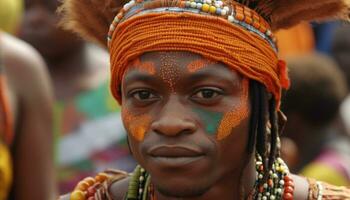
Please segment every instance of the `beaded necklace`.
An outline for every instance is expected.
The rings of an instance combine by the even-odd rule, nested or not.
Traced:
[[[263,164],[261,156],[257,154],[255,163],[256,165],[256,180],[253,191],[247,200],[275,200],[279,199],[286,200],[293,200],[294,186],[293,180],[290,176],[289,170],[287,166],[282,159],[278,157],[275,162],[274,162],[267,178],[263,177],[264,169]],[[151,183],[151,178],[149,174],[141,167],[137,166],[134,171],[132,175],[130,180],[127,194],[125,200],[156,200],[154,189]]]

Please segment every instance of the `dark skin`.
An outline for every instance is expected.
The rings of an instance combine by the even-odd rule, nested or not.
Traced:
[[[242,78],[236,73],[231,71],[222,64],[218,63],[211,64],[194,73],[188,72],[186,66],[192,61],[200,56],[187,53],[168,52],[170,53],[148,53],[141,56],[141,62],[154,61],[156,74],[152,75],[131,67],[125,75],[122,91],[123,101],[122,108],[136,115],[148,114],[151,119],[143,141],[139,141],[134,137],[130,137],[130,145],[135,159],[152,175],[152,182],[157,189],[158,199],[171,199],[176,197],[190,199],[213,199],[217,198],[238,199],[241,193],[241,175],[250,156],[245,153],[249,120],[245,118],[237,127],[233,127],[230,135],[219,142],[215,137],[206,132],[206,125],[198,114],[193,110],[200,109],[206,111],[224,113],[238,105],[242,92],[241,88]],[[166,64],[173,68],[174,72],[162,74],[162,68]],[[124,123],[130,134],[129,124]],[[232,162],[232,160],[239,160],[242,162]],[[253,179],[247,181],[253,184]]]
[[[15,138],[11,147],[11,154],[13,161],[13,175],[12,194],[10,199],[23,200],[27,199],[46,200],[55,199],[56,191],[53,155],[52,112],[52,105],[53,97],[51,91],[51,84],[44,63],[36,51],[21,41],[9,35],[1,33],[0,44],[3,62],[5,69],[5,75],[7,82],[7,88],[11,112],[13,117]]]
[[[122,83],[122,103],[123,121],[129,136],[131,150],[138,163],[150,173],[156,190],[156,196],[158,200],[173,200],[178,199],[199,200],[220,199],[224,200],[245,199],[252,190],[255,181],[254,156],[246,152],[249,122],[249,114],[236,125],[231,127],[230,132],[222,139],[217,139],[217,133],[213,134],[208,132],[207,124],[204,116],[205,112],[214,113],[226,113],[239,106],[244,90],[244,79],[237,72],[230,70],[222,63],[209,62],[199,70],[192,72],[188,71],[188,64],[197,59],[207,60],[196,54],[184,52],[151,52],[140,56],[140,62],[130,62]],[[109,191],[114,200],[123,200],[128,189],[129,178],[111,184]],[[295,184],[295,191],[294,196],[296,200],[307,200],[308,184],[304,178],[293,176]],[[173,68],[171,73],[163,73],[165,68]],[[138,127],[144,127],[138,130],[133,123],[137,123]],[[70,199],[68,195],[61,199]],[[247,104],[249,113],[251,107]],[[195,112],[199,109],[204,112]],[[144,69],[146,62],[148,67]],[[145,137],[140,137],[143,133]]]
[[[22,39],[34,46],[44,58],[47,64],[53,83],[55,95],[58,100],[66,100],[73,97],[80,92],[94,88],[107,78],[108,62],[108,57],[104,52],[100,52],[94,48],[88,47],[85,43],[72,33],[64,30],[58,26],[59,18],[55,12],[60,4],[58,0],[25,0],[25,11],[19,35]]]

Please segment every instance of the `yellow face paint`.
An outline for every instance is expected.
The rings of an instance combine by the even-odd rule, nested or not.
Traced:
[[[246,77],[242,80],[242,84],[241,91],[242,91],[239,104],[235,106],[232,110],[227,113],[224,114],[223,119],[222,119],[218,128],[217,139],[221,140],[225,138],[232,133],[231,129],[239,125],[243,119],[247,118],[249,113],[249,103],[248,99],[249,89],[249,81]]]

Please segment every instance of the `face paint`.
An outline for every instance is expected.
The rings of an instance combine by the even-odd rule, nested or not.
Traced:
[[[171,92],[175,93],[175,84],[177,80],[179,77],[179,67],[177,64],[176,60],[176,56],[172,55],[167,54],[169,53],[164,52],[162,53],[161,54],[161,60],[160,58],[161,63],[160,74],[162,78],[169,86],[171,90]]]
[[[195,60],[191,62],[187,65],[187,70],[191,73],[193,73],[204,68],[205,67],[206,67],[210,64],[214,64],[215,62],[204,59],[197,59],[199,60]]]
[[[138,58],[136,59],[135,59],[131,65],[132,66],[128,69],[136,69],[142,72],[144,72],[150,75],[155,75],[156,71],[155,69],[155,65],[154,62],[148,61],[144,62],[139,60],[141,59]]]
[[[125,126],[129,133],[138,141],[142,141],[144,138],[146,133],[149,128],[151,119],[149,115],[145,114],[141,115],[134,115],[131,113],[126,109],[122,109],[122,117],[124,121]]]
[[[220,123],[218,130],[217,139],[221,140],[225,138],[229,135],[231,134],[231,129],[239,125],[242,120],[248,117],[248,111],[249,113],[248,106],[248,98],[249,84],[249,80],[245,77],[242,81],[242,85],[241,89],[242,93],[240,99],[239,105],[234,107],[230,112],[224,114],[223,118]]]
[[[214,112],[203,109],[197,108],[195,108],[194,111],[200,118],[205,125],[206,125],[205,129],[208,134],[213,135],[217,132],[219,126],[223,116],[223,113],[218,112]]]

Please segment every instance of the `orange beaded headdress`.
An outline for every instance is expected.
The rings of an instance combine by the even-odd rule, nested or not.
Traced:
[[[288,88],[289,84],[285,63],[278,60],[276,46],[273,31],[291,26],[305,20],[323,20],[331,18],[349,19],[350,0],[232,0],[132,0],[121,7],[123,2],[108,0],[98,1],[66,0],[62,8],[65,15],[64,21],[67,27],[76,31],[88,38],[106,46],[103,37],[108,31],[108,47],[110,51],[111,69],[111,86],[113,95],[121,103],[120,91],[122,78],[128,64],[132,60],[146,52],[157,51],[189,51],[223,63],[247,77],[258,81],[265,85],[268,91],[273,94],[279,104],[282,88]],[[111,24],[108,29],[106,21]]]

